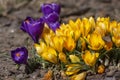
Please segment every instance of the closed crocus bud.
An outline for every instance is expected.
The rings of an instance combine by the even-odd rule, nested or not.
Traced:
[[[120,24],[118,24],[118,25],[115,29],[114,26],[112,31],[111,29],[112,35],[112,40],[116,47],[120,47]]]
[[[66,63],[67,63],[67,56],[64,54],[66,53],[60,52],[58,56],[61,62]]]
[[[81,24],[80,25],[80,29],[82,36],[82,37],[86,37],[89,33],[91,31],[92,27],[89,21],[89,19],[85,18],[83,18]]]
[[[20,47],[22,48],[18,48],[16,49],[11,51],[11,56],[14,62],[18,64],[27,64],[28,54],[28,52],[26,48],[24,47]]]
[[[86,72],[82,72],[82,73],[75,75],[72,76],[70,80],[85,80],[87,72],[86,74]]]
[[[78,40],[81,34],[80,27],[79,29],[80,23],[80,19],[77,19],[76,22],[74,22],[71,20],[69,21],[69,25],[73,31],[73,35],[76,42]]]
[[[49,27],[51,29],[55,32],[56,29],[59,28],[60,25],[59,20],[59,15],[57,13],[53,12],[53,13],[48,14],[50,15],[44,16],[45,21]]]
[[[52,36],[53,46],[51,47],[55,48],[58,52],[62,52],[63,49],[64,37],[62,37],[54,36],[53,38]]]
[[[46,47],[47,47],[45,43],[42,41],[40,41],[40,44],[36,44],[35,42],[34,46],[39,56],[40,55],[44,52],[42,51],[45,51]]]
[[[69,55],[69,57],[72,63],[79,63],[80,61],[79,57],[78,57],[74,55]]]
[[[60,5],[55,3],[48,4],[46,3],[47,4],[42,4],[41,7],[42,12],[44,15],[45,16],[51,14],[49,13],[57,12],[55,13],[60,14]]]
[[[45,21],[49,27],[51,29],[55,32],[57,28],[59,28],[60,25],[59,20],[60,9],[60,5],[59,5],[55,3],[50,3],[52,4],[42,4],[41,9],[44,16],[44,19]]]
[[[44,51],[41,56],[43,59],[48,61],[52,63],[56,63],[55,64],[58,62],[57,59],[57,53],[54,48],[48,47],[47,50]]]
[[[99,53],[91,53],[91,52],[87,50],[86,49],[85,54],[82,55],[82,58],[86,64],[90,66],[94,66],[98,57],[99,57]]]
[[[81,65],[79,64],[70,64],[66,66],[67,68],[66,73],[65,71],[66,75],[71,75],[75,74],[80,71],[81,67]]]
[[[65,50],[66,48],[68,51],[72,51],[76,46],[76,44],[73,38],[72,37],[68,37],[68,39],[67,37],[64,43]]]
[[[30,17],[27,17],[22,23],[21,27],[20,28],[24,31],[26,32],[31,36],[35,43],[38,43],[39,39],[40,35],[41,36],[44,26],[44,22],[42,18],[38,19],[39,20],[34,20]]]

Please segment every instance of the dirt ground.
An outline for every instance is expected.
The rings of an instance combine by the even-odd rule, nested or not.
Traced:
[[[22,31],[20,29],[20,25],[22,21],[23,20],[27,17],[25,16],[30,16],[34,18],[38,18],[42,16],[40,9],[40,5],[43,3],[56,2],[60,4],[61,6],[61,19],[63,23],[67,23],[69,20],[70,19],[75,20],[78,18],[88,17],[93,16],[94,18],[101,17],[110,17],[111,20],[115,20],[120,21],[120,0],[22,0],[0,0],[0,80],[41,80],[41,79],[46,71],[47,73],[47,70],[37,69],[32,73],[30,74],[26,74],[24,70],[25,70],[25,66],[23,64],[18,71],[16,68],[16,67],[15,63],[11,60],[10,53],[11,50],[16,48],[18,47],[32,45],[33,43],[30,37]],[[111,67],[112,71],[105,71],[107,72],[100,75],[87,75],[89,76],[85,79],[87,80],[120,80],[120,69],[117,69],[112,66]],[[62,78],[60,74],[59,76],[57,72],[55,75],[54,73],[54,79],[52,80],[68,80]]]

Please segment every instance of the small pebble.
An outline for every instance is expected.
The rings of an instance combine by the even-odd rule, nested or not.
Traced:
[[[106,59],[104,65],[107,66],[109,65],[109,61],[110,60]]]
[[[116,80],[115,77],[105,77],[105,79],[103,80]]]
[[[24,77],[23,74],[18,74],[16,77],[17,80],[22,79]]]
[[[112,70],[108,72],[107,71],[106,76],[112,77],[113,75],[114,77],[114,75],[116,71],[117,70]]]
[[[100,0],[101,2],[106,3],[111,3],[113,1],[111,0]]]
[[[23,66],[20,66],[19,70],[24,71],[25,71],[25,65],[21,65]]]

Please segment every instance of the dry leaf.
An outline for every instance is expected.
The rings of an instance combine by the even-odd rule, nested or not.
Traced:
[[[42,80],[52,80],[52,73],[53,73],[50,69],[44,76]]]

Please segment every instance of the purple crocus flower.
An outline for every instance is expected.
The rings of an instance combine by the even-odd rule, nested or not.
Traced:
[[[24,47],[20,47],[22,48],[18,48],[16,49],[11,51],[11,56],[14,62],[18,64],[27,64],[28,54],[28,52],[26,48]]]
[[[59,28],[60,25],[59,20],[60,9],[60,5],[59,5],[55,3],[50,3],[52,4],[42,4],[41,8],[42,12],[44,15],[45,16],[43,16],[45,21],[50,28],[55,32],[56,29]]]
[[[59,28],[60,25],[59,20],[59,15],[57,13],[53,12],[53,13],[48,14],[50,15],[44,16],[45,23],[46,22],[50,28],[51,29],[55,32],[56,29]]]
[[[51,14],[49,13],[57,12],[55,13],[60,14],[60,5],[59,5],[55,3],[49,3],[51,4],[47,3],[46,4],[42,4],[41,8],[42,12],[44,15],[45,16]]]
[[[30,17],[28,17],[22,22],[21,29],[25,32],[26,32],[31,36],[35,43],[38,43],[40,35],[41,35],[44,27],[44,22],[42,18],[38,19],[39,20],[34,20]]]

